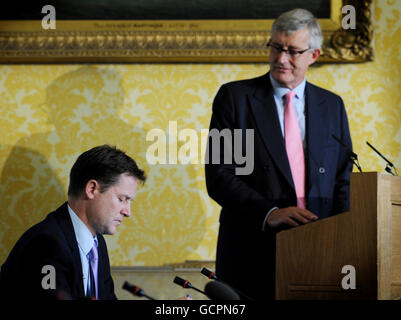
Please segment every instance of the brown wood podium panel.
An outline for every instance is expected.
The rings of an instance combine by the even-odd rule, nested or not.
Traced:
[[[374,300],[401,299],[401,177],[396,177],[375,172],[351,173],[351,206],[350,211],[318,221],[277,233],[276,276],[276,299],[282,300],[291,299],[370,299]]]

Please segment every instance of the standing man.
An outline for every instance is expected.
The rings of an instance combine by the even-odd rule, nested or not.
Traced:
[[[35,225],[25,232],[15,245],[1,269],[0,280],[0,297],[9,299],[23,297],[32,299],[116,299],[106,244],[102,234],[114,234],[124,217],[129,217],[131,213],[130,205],[135,195],[139,181],[145,182],[144,171],[138,168],[134,160],[122,151],[108,145],[104,145],[90,149],[79,156],[71,170],[67,202],[50,214],[41,222]]]
[[[235,169],[239,166],[234,162],[224,163],[224,150],[233,149],[220,146],[218,155],[212,153],[212,144],[217,142],[209,136],[208,155],[206,167],[206,182],[209,195],[222,207],[217,247],[216,272],[221,279],[247,295],[257,299],[275,299],[275,234],[284,229],[304,224],[349,210],[349,189],[352,166],[347,151],[331,137],[333,133],[352,149],[347,117],[342,99],[333,93],[305,81],[306,70],[319,58],[322,41],[321,29],[315,17],[308,10],[296,9],[280,15],[272,26],[270,42],[270,72],[258,78],[232,82],[222,86],[215,97],[210,128],[221,131],[228,128],[232,132],[237,129],[254,131],[253,147],[254,153],[246,156],[254,161],[253,171],[247,175],[238,175]],[[244,139],[238,141],[234,140],[234,147],[243,150],[248,150]]]

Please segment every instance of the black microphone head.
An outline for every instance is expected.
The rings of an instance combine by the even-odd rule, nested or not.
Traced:
[[[391,175],[395,175],[389,165],[387,164],[385,168],[385,171],[391,174]]]
[[[218,280],[218,279],[214,272],[211,271],[206,268],[203,268],[201,271],[202,274],[206,276],[210,279]]]
[[[207,296],[212,300],[240,300],[240,298],[238,294],[229,286],[228,285],[221,282],[215,281],[211,281],[206,284],[205,289],[206,290],[204,290]]]
[[[181,278],[177,276],[176,276],[173,281],[175,283],[184,288],[192,288],[192,287],[191,283],[187,280]]]
[[[122,287],[123,289],[128,291],[134,295],[137,296],[141,297],[145,295],[144,291],[139,287],[129,283],[130,282],[125,281]]]

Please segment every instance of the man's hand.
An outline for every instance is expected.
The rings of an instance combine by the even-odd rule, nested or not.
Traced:
[[[296,207],[288,207],[286,208],[276,209],[272,211],[267,219],[267,224],[271,227],[275,228],[284,225],[294,226],[293,227],[312,222],[318,219],[318,217],[308,210]]]

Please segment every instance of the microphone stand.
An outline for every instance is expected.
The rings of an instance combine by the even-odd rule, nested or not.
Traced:
[[[131,284],[129,282],[125,281],[122,287],[123,289],[128,291],[132,294],[139,297],[144,297],[150,300],[155,300],[155,299],[147,295],[142,288],[139,287]]]
[[[393,175],[394,176],[398,176],[397,170],[396,169],[392,162],[391,162],[385,157],[375,148],[367,141],[366,140],[367,145],[377,153],[380,157],[386,161],[386,166],[385,171]],[[395,172],[395,173],[393,172],[391,168],[394,168]]]
[[[207,296],[205,292],[195,287],[187,280],[181,278],[177,276],[176,276],[173,281],[176,284],[186,289],[192,289],[198,292],[203,294],[203,295]]]
[[[244,299],[253,301],[254,299],[248,296],[237,289],[233,287],[228,285],[228,284],[221,280],[216,276],[215,272],[213,272],[204,267],[201,271],[201,273],[210,279],[212,279],[230,287],[232,289]]]
[[[357,156],[355,158],[351,153],[350,158],[355,166],[358,168],[359,172],[362,172],[362,169],[359,163]],[[356,155],[355,153],[352,154]]]
[[[357,154],[352,151],[350,147],[349,147],[339,139],[336,135],[332,134],[332,137],[339,143],[348,150],[348,151],[350,155],[350,160],[352,160],[353,164],[358,168],[359,172],[362,172],[362,169],[359,163]]]

